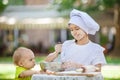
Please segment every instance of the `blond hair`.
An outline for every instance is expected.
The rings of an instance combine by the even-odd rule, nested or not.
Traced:
[[[29,49],[24,47],[20,47],[16,49],[13,55],[13,61],[15,65],[20,65],[18,64],[21,59],[24,55],[26,53],[29,51],[32,51]]]

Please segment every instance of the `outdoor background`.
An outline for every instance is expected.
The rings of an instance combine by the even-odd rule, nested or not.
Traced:
[[[96,35],[95,36],[89,35],[90,39],[94,42],[98,43],[99,44],[105,48],[104,54],[106,58],[107,62],[107,65],[103,66],[102,69],[102,74],[105,79],[106,80],[120,80],[120,28],[120,0],[0,0],[0,80],[13,80],[14,78],[15,71],[15,67],[12,60],[12,56],[15,49],[21,46],[24,46],[28,48],[32,49],[36,57],[36,63],[37,63],[34,69],[40,70],[39,63],[44,60],[45,57],[50,53],[54,51],[54,45],[59,42],[63,43],[66,40],[72,39],[72,37],[70,34],[69,30],[67,29],[67,25],[69,18],[70,11],[75,8],[76,9],[81,10],[86,12],[97,21],[100,26],[100,31],[96,33]]]

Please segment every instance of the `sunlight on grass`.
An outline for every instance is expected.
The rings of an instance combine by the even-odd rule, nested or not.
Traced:
[[[108,65],[110,66],[107,65],[102,68],[102,73],[105,78],[111,78],[118,79],[119,78],[120,80],[120,64],[119,66],[117,65],[113,66],[115,65]]]
[[[10,64],[0,64],[0,79],[13,79],[14,78],[15,70],[15,66]]]

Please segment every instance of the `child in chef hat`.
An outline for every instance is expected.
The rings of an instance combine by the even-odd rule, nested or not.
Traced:
[[[66,70],[71,70],[83,67],[84,66],[92,65],[93,66],[97,67],[97,70],[100,71],[101,71],[101,69],[102,65],[106,64],[106,62],[103,51],[104,51],[104,48],[98,44],[93,42],[89,39],[88,34],[95,35],[96,32],[99,31],[99,27],[100,28],[98,23],[90,16],[85,12],[74,9],[73,9],[70,14],[70,19],[68,23],[68,29],[70,30],[71,34],[72,35],[74,39],[73,40],[69,40],[65,41],[62,45],[61,60],[63,63],[62,67]]]
[[[96,32],[99,31],[99,27],[100,28],[98,23],[90,16],[85,12],[74,9],[73,9],[70,14],[70,19],[68,23],[68,29],[70,30],[71,34],[72,35],[74,39],[72,40],[68,40],[63,43],[61,47],[62,47],[61,51],[60,52],[61,57],[60,57],[62,64],[63,62],[62,67],[66,70],[71,70],[75,69],[79,70],[77,69],[82,68],[84,67],[86,69],[86,73],[88,71],[101,71],[101,69],[102,65],[106,64],[106,62],[103,51],[104,51],[104,48],[98,44],[93,42],[89,39],[88,34],[95,35]],[[55,53],[54,55],[53,52],[51,56],[51,54],[47,56],[46,60],[49,62],[52,61],[57,57]],[[56,47],[56,50],[60,50],[60,47]],[[92,70],[87,70],[90,68]]]

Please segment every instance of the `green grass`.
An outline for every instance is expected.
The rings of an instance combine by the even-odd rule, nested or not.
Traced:
[[[12,57],[0,57],[0,63],[13,63]],[[39,62],[44,60],[45,56],[40,57],[38,56],[36,58],[35,57],[36,63],[40,63]]]
[[[12,58],[10,57],[0,57],[0,63],[12,63]]]
[[[5,58],[7,57],[0,57],[0,64],[5,64],[2,66],[0,66],[0,80],[13,80],[15,72],[15,66],[14,65],[10,66],[5,65],[7,64],[14,64],[12,62],[12,58],[10,57]],[[102,73],[105,79],[103,80],[120,80],[120,68],[115,68],[117,67],[110,69],[109,67],[104,69],[103,68]],[[113,66],[113,64],[117,66],[118,64],[120,67],[120,59],[118,58],[112,59],[114,58],[106,57],[107,63],[111,65],[112,64]],[[37,64],[38,63],[39,63],[44,60],[45,56],[41,57],[39,57],[39,56],[35,58]]]
[[[106,57],[106,60],[108,64],[117,64],[115,65],[120,64],[120,58],[116,58]]]
[[[108,64],[114,64],[119,65],[120,63],[120,58],[114,58],[114,59],[110,57],[106,57],[106,60]],[[12,63],[12,57],[0,57],[0,63]],[[38,64],[39,62],[44,60],[45,56],[39,57],[41,56],[37,56],[35,59]]]

